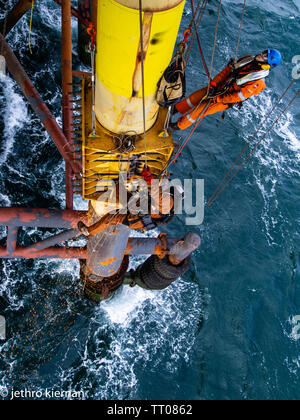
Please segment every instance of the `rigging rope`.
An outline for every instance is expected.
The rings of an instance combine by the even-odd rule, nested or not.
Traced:
[[[261,143],[270,132],[277,123],[283,116],[287,111],[296,99],[300,94],[300,90],[299,90],[287,106],[280,114],[262,137],[255,145],[251,151],[248,155],[243,161],[232,176],[230,178],[223,186],[219,191],[220,186],[216,191],[218,191],[214,193],[209,200],[207,204],[209,208],[217,199],[230,182],[232,181],[241,169],[246,163],[250,158]],[[282,97],[285,96],[285,95],[290,88],[294,82],[296,80],[294,80],[285,92],[283,96],[282,96],[277,104],[281,101]],[[257,135],[256,133],[251,141],[251,143],[255,137],[256,139]]]
[[[194,0],[191,0],[193,15],[194,16],[193,21],[195,28],[196,37],[200,54],[204,67],[206,73],[209,79],[209,72],[204,55],[201,45],[198,33],[198,28],[196,25],[195,18],[196,20],[196,14],[194,4]],[[199,7],[201,0],[199,0],[198,7]]]
[[[35,0],[32,0],[31,13],[30,19],[29,34],[29,38],[28,40],[30,53],[32,56],[33,52],[32,54],[31,43],[31,34],[32,26],[33,14],[34,4]]]
[[[192,130],[189,135],[185,141],[181,146],[174,158],[172,160],[164,169],[161,173],[160,176],[161,176],[167,171],[170,166],[176,162],[178,158],[181,154],[185,147],[195,131],[202,120],[203,120],[210,105],[210,100],[200,114],[196,121]]]
[[[145,161],[147,167],[147,149],[146,128],[146,121],[145,90],[145,84],[144,63],[144,46],[143,25],[143,13],[142,0],[139,0],[139,6],[140,28],[140,32],[141,54],[141,64],[142,82],[142,86],[143,108],[143,125],[144,137],[145,157]]]
[[[211,104],[211,100],[209,100],[205,107],[197,119],[192,130],[187,138],[180,148],[179,150],[173,159],[166,167],[161,173],[161,175],[164,174],[171,165],[176,162],[176,161],[180,155],[200,123],[204,118]],[[202,99],[198,105],[198,108],[208,97],[209,91],[212,71],[215,52],[219,24],[221,12],[222,0],[219,0],[219,4],[218,13],[215,31],[213,49],[211,60],[210,72],[208,73],[209,81],[207,93]],[[202,10],[205,5],[204,11],[207,4],[207,0],[202,1]],[[200,7],[200,0],[198,5]],[[201,17],[202,20],[203,13]]]
[[[229,170],[223,178],[211,196],[209,200],[209,202],[211,201],[221,187],[223,183],[230,174],[242,156],[249,147],[256,137],[259,132],[263,127],[270,117],[271,115],[279,105],[282,100],[295,82],[295,78],[289,85],[279,99],[272,108],[268,114],[262,122],[250,140],[246,145]]]
[[[246,8],[246,4],[247,0],[244,0],[244,2],[242,14],[241,21],[240,25],[238,38],[236,50],[235,55],[235,60],[237,60],[238,56],[238,54],[240,42],[242,30],[244,19],[245,12]]]
[[[214,59],[216,46],[218,31],[219,24],[221,11],[222,4],[222,0],[220,0],[219,3],[218,13],[216,26],[215,31],[214,39],[213,50],[211,60],[209,76],[209,82],[207,90],[207,97],[209,93],[211,79],[212,75]]]
[[[206,9],[208,2],[208,0],[199,0],[197,8],[195,14],[195,18],[194,16],[192,22],[189,27],[191,28],[194,20],[195,24],[195,28],[198,29],[200,25]],[[187,50],[185,54],[185,59],[186,63],[188,63],[191,53],[193,44],[196,36],[195,31],[193,31],[191,40]]]

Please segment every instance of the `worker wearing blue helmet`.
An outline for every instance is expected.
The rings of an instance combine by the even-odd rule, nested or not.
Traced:
[[[281,54],[278,50],[274,49],[268,49],[268,64],[272,67],[270,68],[275,68],[280,65],[282,61],[282,58]]]
[[[211,82],[209,89],[209,95],[207,95],[208,88],[206,87],[195,92],[175,105],[174,114],[178,112],[182,115],[176,123],[171,123],[170,127],[172,130],[185,129],[192,125],[201,116],[211,115],[220,112],[224,111],[235,106],[241,106],[243,102],[253,96],[261,93],[266,87],[265,80],[268,76],[271,70],[279,66],[282,61],[281,53],[275,49],[268,49],[259,54],[243,57],[238,60],[232,59],[222,72],[217,75]]]

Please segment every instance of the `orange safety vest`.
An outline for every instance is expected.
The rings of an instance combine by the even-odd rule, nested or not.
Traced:
[[[257,95],[266,89],[265,78],[269,75],[269,70],[262,70],[258,67],[257,69],[253,68],[254,56],[248,56],[240,59],[236,65],[236,74],[232,80],[230,80],[233,73],[232,65],[229,65],[212,80],[218,87],[218,91],[226,90],[226,92],[217,98],[216,103],[212,103],[204,114],[205,116],[214,114],[228,109],[230,105],[245,101],[254,95]],[[178,127],[183,130],[195,123],[202,114],[209,100],[203,100],[207,93],[207,86],[193,93],[187,98],[176,105],[176,109],[183,115],[178,121]]]

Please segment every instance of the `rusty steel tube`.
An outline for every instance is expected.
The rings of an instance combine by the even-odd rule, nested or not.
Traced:
[[[16,250],[17,246],[18,228],[19,227],[13,226],[8,226],[7,235],[7,250],[9,254],[11,254]]]
[[[88,240],[87,247],[88,256],[87,265],[90,271],[95,275],[101,277],[110,277],[115,275],[120,268],[123,261],[126,250],[130,232],[130,228],[121,224],[116,226],[112,226],[106,229],[103,233],[96,235]]]
[[[0,247],[0,258],[3,259],[48,259],[87,259],[87,253],[85,248],[74,248],[54,247],[43,250],[33,252],[23,247],[18,247],[11,253],[4,247]]]
[[[71,229],[56,235],[50,236],[50,237],[38,242],[26,247],[26,250],[30,250],[33,254],[36,251],[40,251],[54,246],[59,244],[59,243],[67,241],[72,239],[80,235],[79,231],[76,229]]]
[[[76,229],[79,221],[86,223],[88,219],[87,212],[83,211],[62,210],[17,208],[0,208],[0,226],[11,226],[36,227],[55,228]]]
[[[172,238],[166,238],[166,248],[160,237],[156,238],[130,238],[127,245],[126,254],[129,255],[157,255],[162,257],[165,255],[173,256],[179,264],[181,262],[186,258],[201,245],[201,241],[200,237],[196,234],[192,233],[188,233],[183,240]]]
[[[14,27],[29,9],[31,8],[32,4],[32,0],[19,0],[19,2],[14,6],[12,10],[8,12],[6,19],[5,18],[0,21],[0,31],[3,35],[4,29],[5,31],[4,36],[6,36]],[[6,28],[4,27],[5,25],[5,19],[6,21]],[[34,0],[35,3],[38,0]]]
[[[82,169],[80,163],[72,159],[74,150],[66,138],[63,132],[57,123],[55,119],[35,88],[15,55],[1,34],[0,35],[0,44],[2,41],[3,54],[6,60],[7,66],[10,72],[20,87],[32,107],[56,145],[60,153],[65,160],[70,163],[71,168],[76,176],[80,177]]]
[[[68,142],[74,150],[74,144],[72,138],[73,115],[72,106],[72,97],[69,92],[72,84],[72,44],[71,21],[71,0],[64,0],[61,6],[62,28],[62,102],[63,124],[63,131]],[[66,164],[66,209],[73,209],[73,202],[72,169],[68,161]],[[75,158],[75,153],[72,157]]]
[[[174,265],[178,265],[190,255],[197,249],[200,247],[201,243],[201,238],[195,233],[191,232],[187,234],[183,240],[177,242],[170,250],[170,262]]]
[[[66,205],[66,209],[74,210],[73,209],[73,183],[72,185],[73,179],[73,174],[72,169],[69,163],[70,162],[65,162],[65,185]]]
[[[126,254],[129,255],[165,255],[169,254],[170,250],[178,241],[178,239],[168,238],[166,240],[167,249],[165,249],[164,244],[160,237],[155,238],[130,238],[127,245]]]

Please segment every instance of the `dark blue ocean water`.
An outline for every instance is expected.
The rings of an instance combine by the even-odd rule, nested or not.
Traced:
[[[136,288],[123,287],[113,300],[97,307],[83,299],[78,281],[79,263],[72,261],[0,261],[0,314],[6,317],[8,328],[7,342],[0,344],[0,387],[35,390],[83,390],[90,399],[300,399],[300,342],[292,334],[294,317],[300,314],[299,172],[300,152],[300,117],[298,100],[264,141],[253,157],[211,208],[206,208],[204,224],[193,229],[202,236],[202,247],[193,256],[191,271],[164,292],[149,292]],[[269,77],[267,90],[258,97],[247,102],[242,111],[229,111],[224,122],[217,116],[208,117],[201,125],[179,161],[171,170],[176,178],[204,178],[207,200],[262,120],[291,80],[293,56],[300,55],[300,0],[280,0],[274,2],[248,0],[240,49],[241,56],[271,47],[280,48],[284,58],[284,64]],[[0,206],[64,207],[64,165],[55,147],[26,103],[15,82],[8,78],[0,82],[1,133],[0,142]],[[60,8],[51,0],[42,0],[35,5],[32,36],[33,56],[29,52],[27,43],[29,16],[25,17],[7,38],[39,91],[60,123]],[[223,67],[234,54],[242,6],[242,0],[223,0],[221,19],[214,66],[214,74]],[[210,62],[218,1],[211,0],[199,32],[206,57]],[[188,92],[205,85],[206,77],[195,44],[188,70]],[[181,217],[166,229],[172,236],[184,234],[187,229]],[[185,11],[182,29],[191,21],[191,8],[188,1]],[[25,238],[33,240],[40,235],[34,230],[24,233]],[[76,57],[76,25],[73,21],[74,53]],[[77,209],[86,205],[77,198]],[[299,80],[289,98],[300,88]],[[0,230],[1,242],[6,233]],[[140,261],[134,260],[131,265],[137,266]]]

